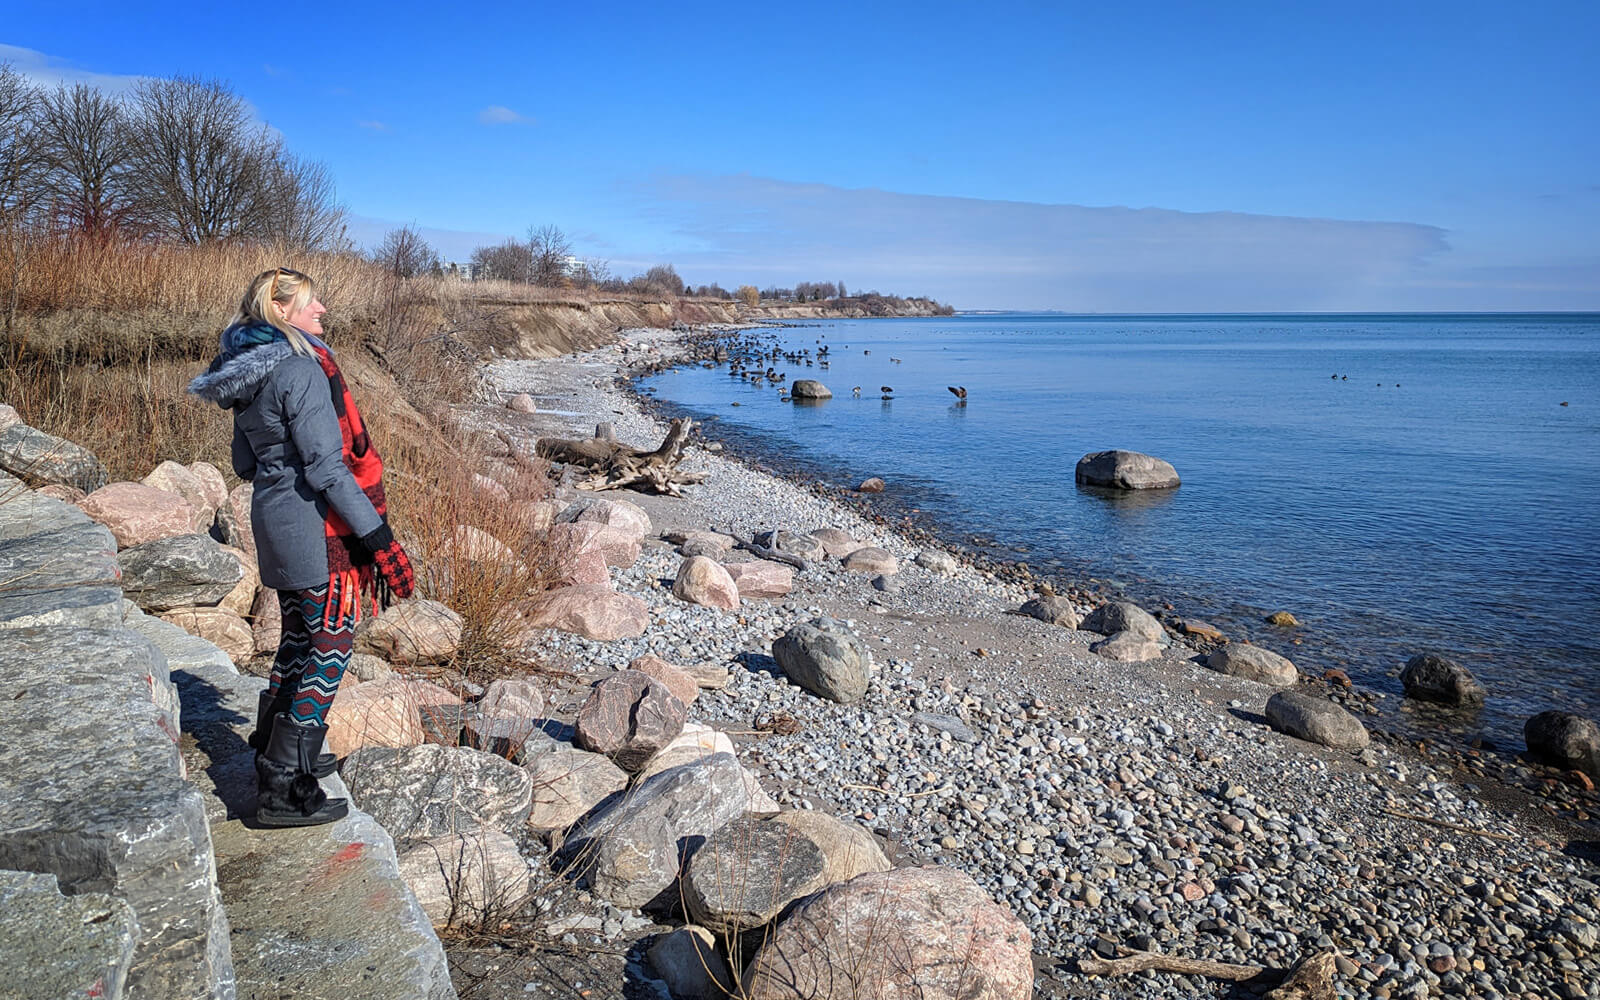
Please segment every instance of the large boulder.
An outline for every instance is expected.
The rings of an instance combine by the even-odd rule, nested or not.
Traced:
[[[791,902],[824,886],[826,863],[821,849],[796,827],[742,817],[727,824],[710,836],[690,857],[682,878],[685,909],[691,921],[726,935],[757,928],[775,919]]]
[[[141,939],[139,923],[131,906],[124,900],[98,891],[62,894],[56,875],[0,870],[0,941],[6,942],[0,961],[5,996],[17,998],[66,998],[121,997],[137,942]]]
[[[253,499],[253,483],[242,483],[228,493],[224,501],[217,509],[216,524],[224,543],[256,555],[256,545],[253,533],[252,507]]]
[[[608,585],[582,584],[554,590],[518,605],[522,623],[526,629],[551,628],[603,641],[642,636],[649,624],[648,605],[639,597],[614,591]]]
[[[1076,608],[1068,598],[1057,595],[1045,595],[1030,599],[1021,606],[1019,613],[1052,624],[1071,629],[1078,629],[1081,619]]]
[[[640,672],[663,684],[686,706],[694,702],[698,697],[700,686],[694,677],[682,669],[658,657],[647,654],[636,658],[628,663],[628,669]]]
[[[1130,631],[1122,631],[1091,645],[1090,651],[1101,657],[1115,662],[1128,663],[1143,662],[1159,658],[1161,654],[1161,645],[1144,635]]]
[[[793,588],[794,570],[787,565],[767,560],[752,560],[754,561],[722,564],[725,570],[734,583],[741,598],[768,598],[786,596]]]
[[[685,722],[682,732],[647,761],[634,777],[635,783],[640,783],[655,775],[671,768],[696,761],[716,753],[736,754],[736,749],[730,737],[708,725],[694,722]]]
[[[861,543],[842,529],[830,527],[811,530],[810,535],[821,544],[824,555],[829,558],[839,559],[861,547]]]
[[[212,489],[193,469],[170,460],[163,460],[142,481],[143,485],[162,490],[180,497],[194,509],[191,531],[206,532],[213,522],[219,500],[214,500]]]
[[[475,923],[490,915],[511,913],[529,892],[529,869],[512,837],[500,830],[477,830],[444,834],[418,841],[398,854],[398,871],[435,928]]]
[[[89,494],[78,504],[90,517],[108,527],[122,549],[163,538],[193,533],[197,530],[195,509],[179,495],[140,483],[115,481]]]
[[[824,617],[794,626],[773,643],[772,654],[790,680],[815,695],[842,703],[858,700],[867,689],[872,654],[865,642],[841,622]]]
[[[1342,707],[1326,699],[1293,691],[1281,691],[1269,698],[1265,710],[1266,719],[1274,729],[1303,740],[1339,749],[1360,750],[1369,744],[1369,735],[1362,723]]]
[[[378,656],[392,663],[407,665],[447,662],[458,652],[462,636],[463,620],[459,613],[434,600],[416,599],[395,604],[374,618],[364,619],[355,632],[354,647],[356,651]]]
[[[810,560],[816,560],[822,557],[825,551],[824,544],[810,534],[802,534],[780,529],[757,533],[753,539],[755,544]]]
[[[520,563],[513,550],[487,531],[471,525],[455,525],[443,543],[443,550],[452,560],[489,567],[514,567]]]
[[[959,564],[953,555],[936,549],[925,549],[917,554],[914,561],[918,565],[932,572],[944,575],[953,574],[957,569]]]
[[[526,824],[541,832],[566,829],[609,797],[627,787],[629,775],[603,755],[558,744],[554,749],[533,756],[524,766],[530,776],[532,787],[531,807]]]
[[[244,618],[250,619],[261,587],[259,571],[255,558],[245,551],[229,546],[223,546],[223,550],[234,557],[239,562],[242,575],[240,580],[228,594],[218,602],[219,606],[227,609]]]
[[[1206,667],[1217,672],[1279,687],[1291,687],[1297,682],[1299,674],[1294,664],[1286,658],[1256,645],[1233,643],[1215,650],[1207,657]]]
[[[670,906],[678,901],[676,884],[684,857],[719,828],[750,811],[753,801],[746,785],[744,769],[732,755],[716,754],[701,761],[673,768],[653,777],[630,793],[598,808],[569,831],[562,848],[562,859],[586,878],[594,892],[619,907]]]
[[[807,379],[797,379],[792,382],[790,389],[790,394],[793,399],[826,399],[831,398],[833,394],[824,384],[817,380]]]
[[[66,485],[91,493],[106,485],[109,478],[107,469],[93,453],[77,444],[18,422],[0,431],[0,469],[17,477],[31,486],[50,484]]]
[[[597,683],[577,714],[575,743],[581,748],[606,755],[627,772],[635,772],[680,734],[686,719],[685,706],[665,685],[638,671],[623,670]]]
[[[738,541],[731,536],[713,531],[693,531],[682,534],[683,541],[678,544],[679,553],[684,556],[700,555],[709,556],[719,560],[730,552]]]
[[[868,546],[854,550],[842,559],[842,566],[846,571],[876,575],[891,575],[897,573],[899,568],[897,559],[886,550],[875,546]]]
[[[1090,486],[1126,490],[1157,489],[1178,487],[1180,479],[1173,466],[1162,459],[1136,452],[1121,450],[1109,450],[1084,455],[1077,464],[1074,477],[1077,483]]]
[[[796,1000],[839,995],[890,1000],[1026,1000],[1032,996],[1033,974],[1030,931],[1008,909],[992,901],[969,876],[952,868],[929,866],[866,874],[822,890],[788,916],[756,954],[743,976],[744,995],[751,1000]]]
[[[1411,657],[1404,666],[1400,678],[1407,697],[1457,706],[1478,705],[1483,703],[1486,693],[1485,688],[1465,667],[1439,654],[1423,653]]]
[[[782,811],[767,822],[786,825],[799,831],[820,848],[824,857],[824,884],[829,885],[850,880],[860,874],[890,870],[893,866],[871,834],[861,825],[843,820],[819,810],[802,809]]]
[[[739,589],[727,570],[708,556],[690,556],[683,561],[677,572],[672,589],[674,596],[683,601],[704,606],[729,610],[738,608],[740,597]]]
[[[657,938],[647,953],[652,967],[664,982],[675,1000],[724,1000],[736,994],[735,980],[725,960],[717,950],[715,937],[708,929],[692,925],[685,925]]]
[[[1553,710],[1539,713],[1525,722],[1524,733],[1527,749],[1535,757],[1563,768],[1579,770],[1600,779],[1600,727],[1595,721],[1569,712]]]
[[[597,549],[586,549],[579,551],[564,551],[558,554],[552,554],[550,561],[554,569],[554,582],[557,586],[596,585],[611,587],[610,573],[604,555]]]
[[[1117,601],[1104,604],[1094,609],[1082,621],[1080,627],[1084,630],[1110,636],[1120,632],[1130,632],[1158,642],[1166,637],[1160,622],[1137,605],[1127,601]]]
[[[341,770],[355,804],[373,816],[399,842],[428,838],[451,833],[485,830],[513,831],[525,821],[531,806],[532,782],[528,772],[500,757],[467,748],[426,744],[400,748],[366,747],[347,757]]]
[[[236,664],[249,660],[254,654],[254,637],[250,625],[240,616],[231,610],[220,607],[181,607],[167,610],[159,614],[159,618],[183,629],[192,635],[205,639],[218,647]]]
[[[551,558],[558,560],[570,559],[586,551],[597,551],[608,565],[624,568],[631,567],[640,556],[640,538],[630,529],[592,521],[551,524],[545,535],[545,546]]]
[[[653,533],[653,526],[647,513],[639,506],[625,500],[596,497],[583,497],[570,504],[556,516],[557,523],[594,523],[619,529],[633,537],[634,541],[639,541]]]
[[[220,470],[210,462],[198,461],[189,464],[186,468],[195,478],[203,490],[204,504],[214,511],[219,510],[229,497],[225,478]]]
[[[342,759],[366,747],[399,748],[419,745],[426,740],[419,709],[411,690],[403,680],[392,678],[368,683],[352,684],[341,683],[325,721],[329,731],[325,739],[327,750]]]
[[[258,655],[267,655],[275,653],[281,643],[282,619],[280,598],[277,591],[267,588],[257,590],[248,618],[252,629],[254,652]]]
[[[542,691],[531,680],[524,678],[504,678],[491,681],[478,704],[478,711],[485,717],[500,717],[532,720],[542,718],[545,710],[545,702]]]
[[[147,542],[121,551],[116,558],[123,574],[122,585],[125,595],[146,611],[157,612],[182,607],[213,605],[229,595],[244,575],[239,561],[222,546],[204,534],[182,534]]]

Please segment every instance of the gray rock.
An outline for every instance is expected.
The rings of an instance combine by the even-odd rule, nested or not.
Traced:
[[[1298,681],[1298,671],[1290,660],[1259,646],[1235,643],[1217,649],[1208,656],[1206,666],[1214,671],[1280,687],[1290,687]]]
[[[243,576],[243,569],[236,558],[208,536],[200,534],[187,534],[154,540],[123,550],[117,557],[122,570],[124,593],[147,611],[164,611],[180,607],[215,604],[228,594]]]
[[[903,584],[897,575],[878,575],[873,578],[872,585],[875,590],[887,593],[899,593],[903,588]]]
[[[393,837],[353,803],[347,817],[332,824],[291,830],[260,827],[252,822],[256,784],[252,752],[243,739],[253,728],[257,696],[265,681],[206,666],[176,674],[185,701],[184,732],[194,738],[194,752],[210,762],[194,776],[204,795],[217,858],[217,879],[233,926],[231,938],[224,923],[223,940],[230,941],[240,997],[360,997],[364,1000],[455,1000],[445,955],[428,917],[399,873]],[[321,781],[330,797],[350,797],[341,777],[336,773]]]
[[[179,626],[144,613],[134,606],[132,613],[125,615],[124,626],[143,636],[156,646],[165,657],[171,670],[190,669],[204,665],[211,665],[228,672],[237,673],[237,669],[228,655],[213,643],[189,633]]]
[[[819,847],[824,857],[824,884],[830,884],[847,881],[862,873],[890,870],[893,866],[869,831],[859,824],[842,820],[819,810],[800,809],[781,812],[771,818],[770,823],[786,825],[798,830]]]
[[[808,379],[798,379],[793,381],[790,390],[791,397],[795,399],[825,399],[833,397],[831,391],[819,381]]]
[[[1400,679],[1408,697],[1458,706],[1483,704],[1486,692],[1484,688],[1468,670],[1455,662],[1435,653],[1423,653],[1410,658],[1401,672]]]
[[[528,896],[529,869],[512,837],[500,830],[446,834],[412,844],[396,859],[402,876],[435,927],[476,923],[492,916],[509,914]]]
[[[791,681],[817,696],[843,703],[858,700],[867,689],[872,654],[865,643],[841,622],[825,617],[795,626],[773,643],[772,654]]]
[[[1113,662],[1132,663],[1142,662],[1159,658],[1161,654],[1161,646],[1153,640],[1143,635],[1130,631],[1122,631],[1091,645],[1090,651]]]
[[[131,906],[141,931],[128,972],[127,995],[171,997],[231,996],[233,987],[228,926],[217,884],[210,829],[201,793],[188,779],[178,750],[179,720],[157,706],[152,693],[171,689],[167,665],[157,648],[134,633],[120,627],[108,629],[42,628],[13,629],[0,636],[0,784],[0,868],[55,874],[65,894],[114,893]]]
[[[368,747],[357,750],[345,760],[341,770],[356,804],[386,828],[400,842],[481,829],[515,830],[525,821],[531,806],[532,783],[526,771],[500,757],[468,748],[424,744],[406,748]]]
[[[1534,756],[1564,768],[1581,770],[1595,777],[1600,777],[1600,726],[1593,720],[1568,712],[1551,710],[1539,713],[1525,722],[1524,733],[1527,748]]]
[[[72,442],[19,423],[0,431],[0,468],[32,485],[51,483],[66,485],[91,493],[107,484],[109,477],[106,467],[92,452]]]
[[[741,765],[732,754],[718,753],[695,762],[675,767],[652,777],[632,792],[598,808],[570,830],[562,848],[562,860],[586,878],[595,893],[621,907],[669,906],[678,901],[676,883],[684,857],[704,838],[749,811],[753,803]]]
[[[1069,599],[1058,595],[1047,595],[1030,599],[1021,606],[1020,613],[1048,623],[1071,629],[1079,628],[1081,620],[1076,608]]]
[[[694,852],[685,868],[682,880],[685,908],[692,921],[726,935],[759,927],[773,920],[791,902],[824,886],[825,861],[821,849],[796,827],[750,819],[737,819],[722,827]]]
[[[1075,471],[1075,481],[1080,484],[1112,489],[1131,490],[1172,488],[1180,485],[1180,479],[1173,466],[1164,460],[1136,452],[1121,450],[1108,450],[1085,455],[1078,462]]]
[[[954,716],[920,711],[911,715],[912,724],[923,725],[935,730],[946,733],[959,742],[968,743],[978,743],[977,735],[963,722]]]
[[[958,566],[957,560],[948,553],[933,549],[927,549],[918,553],[914,560],[917,565],[936,573],[945,574],[950,574],[955,572]]]
[[[1082,629],[1108,636],[1121,632],[1130,632],[1158,642],[1165,638],[1165,632],[1158,620],[1137,605],[1126,601],[1108,602],[1096,608],[1085,617],[1080,625]]]
[[[24,482],[0,471],[0,544],[91,523],[91,519],[76,505],[28,490]]]
[[[0,979],[5,995],[20,998],[121,997],[140,929],[131,906],[117,897],[95,892],[62,896],[55,875],[0,871],[0,940],[6,944],[0,952]]]
[[[468,712],[465,716],[460,732],[460,745],[494,755],[520,765],[529,759],[552,749],[557,742],[541,729],[538,720],[503,716],[484,716],[476,712]]]
[[[1358,750],[1368,746],[1369,735],[1362,723],[1340,706],[1326,699],[1293,691],[1282,691],[1273,695],[1266,704],[1265,715],[1272,728],[1300,739],[1339,749]]]
[[[758,545],[801,557],[807,560],[818,560],[824,556],[824,547],[821,541],[808,534],[802,534],[785,530],[757,532],[753,540]]]
[[[685,705],[662,683],[639,671],[623,670],[597,683],[579,711],[576,722],[576,744],[583,749],[604,754],[629,773],[637,772],[653,756],[679,735],[687,718]]]
[[[651,965],[666,984],[675,1000],[724,1000],[736,993],[735,981],[724,959],[716,950],[714,937],[708,929],[687,924],[659,937],[647,952]]]
[[[44,626],[117,627],[121,622],[121,588],[114,537],[105,527],[84,521],[0,543],[0,628],[24,628]],[[0,503],[0,512],[9,506]]]

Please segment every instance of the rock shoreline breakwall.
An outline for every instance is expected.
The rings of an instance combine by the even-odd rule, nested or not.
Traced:
[[[398,872],[392,839],[358,809],[338,825],[276,837],[244,826],[253,809],[253,756],[244,742],[262,680],[239,676],[227,653],[126,601],[116,536],[77,507],[7,473],[0,473],[0,982],[6,996],[228,1000],[290,985],[332,987],[335,995],[441,1000],[454,996],[439,941]],[[69,455],[72,467],[29,461],[30,480],[73,480],[95,488],[94,456],[55,446],[5,410],[7,441],[26,438],[43,455]],[[289,876],[352,849],[360,848],[359,874],[368,890],[356,895],[345,884],[317,885]]]

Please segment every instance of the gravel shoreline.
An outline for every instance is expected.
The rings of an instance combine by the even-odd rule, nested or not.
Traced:
[[[879,835],[897,864],[940,862],[961,868],[1030,924],[1039,966],[1038,996],[1229,996],[1226,984],[1162,973],[1099,980],[1075,972],[1075,959],[1121,946],[1284,969],[1316,950],[1338,948],[1340,996],[1600,997],[1600,826],[1593,792],[1562,792],[1560,810],[1516,786],[1495,783],[1462,758],[1379,741],[1358,755],[1314,746],[1271,731],[1260,714],[1270,689],[1200,668],[1195,649],[1174,639],[1155,662],[1121,665],[1089,652],[1093,636],[1011,613],[1032,594],[1019,584],[966,564],[941,574],[913,562],[925,545],[806,490],[699,447],[683,463],[707,478],[683,500],[623,495],[648,510],[658,531],[712,529],[748,538],[758,530],[835,528],[894,554],[903,568],[887,591],[829,561],[798,575],[791,595],[725,612],[679,602],[669,592],[680,558],[666,542],[648,544],[633,568],[612,571],[615,586],[645,598],[653,618],[643,638],[606,643],[554,632],[547,651],[588,680],[649,652],[675,662],[714,661],[734,665],[731,684],[696,701],[693,715],[735,735],[741,754],[784,808],[820,808],[859,821]],[[530,447],[537,436],[588,436],[600,420],[612,422],[621,441],[654,446],[665,429],[622,384],[621,375],[673,356],[676,332],[632,329],[615,346],[550,361],[494,361],[486,372],[498,391],[533,395],[541,413],[474,410]],[[877,669],[865,698],[848,706],[820,700],[786,682],[770,657],[771,641],[792,625],[822,614],[846,621],[872,646]],[[779,718],[799,724],[796,732],[773,735]]]

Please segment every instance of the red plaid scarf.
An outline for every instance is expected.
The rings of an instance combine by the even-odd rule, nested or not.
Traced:
[[[329,572],[328,622],[340,616],[360,621],[362,597],[370,597],[372,613],[377,614],[380,602],[387,604],[386,586],[375,569],[374,558],[336,511],[329,507],[324,519]],[[386,498],[382,482],[383,462],[372,444],[363,420],[338,367],[329,351],[320,345],[314,348],[317,359],[327,377],[341,432],[343,461],[380,516],[386,515]]]

